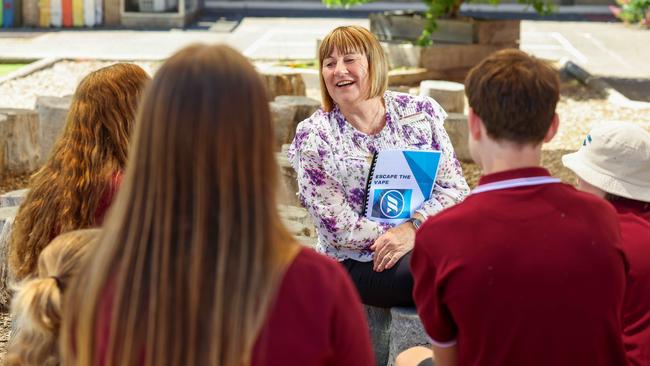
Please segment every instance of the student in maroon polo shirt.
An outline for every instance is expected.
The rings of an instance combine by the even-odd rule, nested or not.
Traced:
[[[603,124],[596,127],[587,135],[579,151],[563,156],[563,164],[576,173],[578,189],[604,198],[614,206],[619,215],[622,240],[621,244],[629,263],[629,271],[623,308],[623,340],[630,364],[636,366],[650,366],[650,133],[637,125],[631,123],[617,122]]]
[[[134,142],[123,184],[103,228],[103,235],[76,282],[70,286],[69,300],[65,303],[62,330],[62,365],[77,366],[194,366],[298,366],[375,365],[370,336],[359,296],[342,266],[308,248],[302,247],[283,225],[277,206],[278,170],[274,152],[273,127],[266,89],[250,61],[229,46],[191,45],[176,53],[160,67],[143,99],[136,125]]]
[[[468,118],[470,150],[473,158],[483,171],[478,187],[461,203],[430,218],[417,233],[411,264],[415,280],[414,297],[419,315],[432,343],[437,365],[529,366],[626,365],[626,358],[622,340],[620,315],[626,281],[626,259],[619,248],[620,234],[616,212],[606,202],[560,182],[540,166],[541,146],[553,138],[558,128],[558,117],[555,110],[559,95],[558,73],[545,63],[517,50],[504,50],[493,54],[471,70],[466,80],[466,91],[471,109]],[[416,348],[398,359],[402,365],[414,359],[418,352]]]

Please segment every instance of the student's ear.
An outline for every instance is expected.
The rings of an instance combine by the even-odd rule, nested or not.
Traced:
[[[468,124],[469,136],[472,140],[479,140],[482,134],[481,127],[482,122],[479,116],[474,112],[472,108],[469,108],[468,120]]]
[[[558,130],[559,126],[559,116],[555,112],[552,119],[551,124],[544,138],[544,143],[551,141],[556,134]]]

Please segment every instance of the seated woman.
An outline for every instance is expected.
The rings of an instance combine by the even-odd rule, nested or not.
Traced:
[[[28,194],[21,206],[12,228],[12,236],[9,245],[9,268],[17,281],[36,271],[36,263],[40,253],[50,241],[60,233],[100,225],[121,180],[121,174],[127,159],[127,147],[139,97],[149,77],[143,69],[133,64],[118,63],[93,72],[84,78],[76,89],[62,134],[56,142],[51,155],[45,164],[31,179]]]
[[[621,246],[626,255],[629,268],[622,313],[623,329],[623,340],[630,365],[650,365],[650,132],[633,123],[612,122],[599,125],[592,129],[577,152],[563,156],[562,163],[576,174],[578,189],[606,199],[613,205],[619,216],[621,231]]]
[[[105,235],[81,277],[64,316],[65,365],[370,365],[375,364],[361,304],[350,280],[338,264],[298,244],[282,224],[277,209],[278,166],[275,160],[271,116],[265,87],[249,60],[227,46],[193,45],[180,51],[161,65],[145,98],[137,121],[134,145],[123,184],[104,228]]]
[[[401,306],[413,306],[412,293],[413,282],[409,267],[410,253],[414,245],[415,230],[428,217],[460,201],[468,194],[469,190],[443,124],[447,114],[433,99],[387,91],[388,69],[387,60],[377,39],[366,29],[355,26],[343,26],[335,29],[323,39],[319,49],[320,78],[323,108],[298,125],[295,137],[288,154],[297,173],[300,200],[313,217],[318,233],[318,250],[341,262],[351,276],[365,304],[382,307]],[[407,222],[394,226],[371,221],[362,215],[367,181],[373,153],[386,149],[441,150],[442,156],[434,188],[430,196]]]
[[[94,243],[98,237],[99,229],[86,229],[69,232],[56,237],[41,253],[38,260],[38,267],[34,278],[29,278],[18,284],[11,308],[12,321],[19,324],[13,326],[16,331],[11,338],[7,354],[2,365],[9,366],[57,366],[61,364],[58,348],[59,329],[61,324],[62,304],[67,295],[66,289],[84,264],[88,247]]]

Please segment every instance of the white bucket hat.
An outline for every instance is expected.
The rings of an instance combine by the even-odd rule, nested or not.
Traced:
[[[577,152],[562,156],[563,164],[588,183],[608,193],[627,198],[646,202],[650,202],[650,132],[632,123],[620,122],[603,123],[594,127],[586,137],[581,147]]]

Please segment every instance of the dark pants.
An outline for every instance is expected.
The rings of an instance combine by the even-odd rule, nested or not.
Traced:
[[[359,293],[363,303],[367,305],[386,308],[398,306],[401,307],[414,307],[415,305],[412,297],[413,283],[413,278],[409,266],[411,255],[410,251],[390,269],[379,272],[373,271],[373,262],[361,262],[350,259],[345,260],[341,262],[349,274]]]

